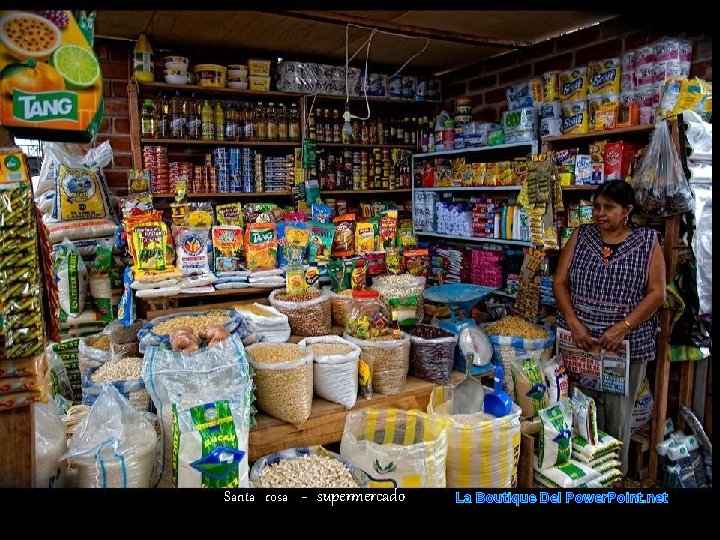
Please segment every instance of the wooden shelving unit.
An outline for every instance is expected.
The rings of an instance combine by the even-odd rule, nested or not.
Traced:
[[[583,133],[546,137],[542,139],[542,143],[560,143],[566,141],[575,141],[591,139],[600,139],[608,137],[614,138],[619,136],[628,135],[643,135],[649,133],[654,130],[654,124],[647,124],[621,128]]]
[[[265,192],[241,192],[219,193],[187,193],[187,199],[203,199],[207,198],[214,199],[227,199],[250,198],[288,197],[293,195],[291,191],[269,191]],[[153,198],[173,199],[176,195],[173,193],[152,193]]]
[[[392,194],[405,195],[411,193],[411,188],[402,188],[400,189],[382,189],[360,190],[324,190],[320,192],[325,196],[341,195],[346,196],[351,195],[355,196],[374,195],[394,195]]]
[[[209,146],[216,147],[220,146],[245,147],[300,147],[300,141],[236,141],[210,140],[178,139],[168,139],[140,138],[141,144],[158,145],[187,146]]]
[[[379,148],[382,149],[391,149],[414,150],[415,146],[414,145],[398,144],[353,144],[318,142],[316,144],[317,148],[337,148],[360,149],[370,150]]]

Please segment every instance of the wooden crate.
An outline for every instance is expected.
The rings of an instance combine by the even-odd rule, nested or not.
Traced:
[[[649,475],[650,435],[649,427],[631,435],[629,455],[628,477],[643,481],[647,479]]]

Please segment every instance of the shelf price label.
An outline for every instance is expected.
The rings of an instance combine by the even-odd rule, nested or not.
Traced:
[[[317,141],[305,138],[304,137],[302,145],[302,164],[304,169],[308,169],[316,167],[316,142]]]

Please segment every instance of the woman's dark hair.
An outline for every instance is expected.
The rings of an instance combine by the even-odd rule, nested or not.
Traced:
[[[594,199],[601,195],[624,207],[631,205],[635,208],[636,207],[634,190],[630,184],[622,180],[612,180],[600,185],[594,195]]]

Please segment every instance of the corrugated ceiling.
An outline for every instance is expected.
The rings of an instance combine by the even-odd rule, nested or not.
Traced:
[[[99,10],[96,22],[96,34],[100,36],[136,39],[141,32],[146,32],[153,46],[189,54],[201,49],[225,49],[228,57],[236,52],[242,61],[243,51],[256,50],[299,59],[327,58],[342,64],[345,57],[345,17],[356,17],[369,26],[376,20],[378,25],[407,25],[420,28],[436,34],[425,51],[411,62],[408,71],[443,73],[506,52],[508,48],[442,40],[449,32],[465,36],[533,43],[612,18],[613,14],[605,12],[565,11],[334,11],[316,12],[327,18],[338,17],[342,21],[333,23],[300,18],[289,12],[231,11],[109,11]],[[371,44],[370,59],[371,64],[399,67],[425,45],[425,38],[412,39],[376,33]],[[369,34],[368,30],[350,27],[350,53],[364,43]],[[365,62],[365,50],[354,61],[355,66]]]

